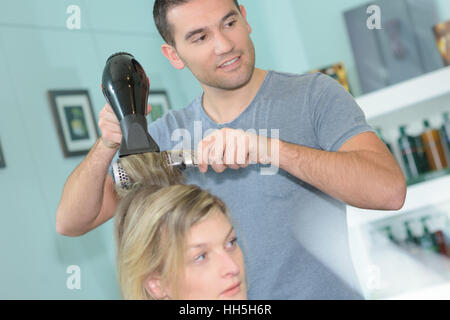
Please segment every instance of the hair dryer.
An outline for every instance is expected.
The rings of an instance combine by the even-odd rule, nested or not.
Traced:
[[[149,80],[144,70],[137,60],[130,53],[120,52],[114,54],[108,58],[104,69],[102,81],[102,91],[107,101],[111,106],[120,123],[122,134],[122,139],[119,154],[119,158],[136,154],[140,154],[150,152],[160,153],[160,148],[151,136],[148,131],[147,121],[145,115],[149,91]],[[168,164],[182,170],[187,168],[196,166],[194,152],[190,151],[177,150],[163,152]],[[128,176],[119,161],[112,165],[115,183],[123,188],[127,188],[131,185]]]
[[[122,134],[122,139],[119,153],[119,157],[149,152],[160,152],[159,147],[148,132],[147,126],[146,113],[149,90],[149,80],[144,70],[137,60],[130,53],[120,52],[114,54],[108,58],[103,72],[102,85],[102,90],[106,99],[111,106],[120,123]]]

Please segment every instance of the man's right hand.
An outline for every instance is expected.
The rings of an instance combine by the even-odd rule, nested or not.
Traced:
[[[112,149],[118,149],[120,145],[122,138],[122,134],[119,121],[109,104],[106,104],[99,114],[99,118],[98,125],[100,129],[101,133],[101,140],[104,145],[105,146]],[[147,114],[151,112],[151,107],[152,106],[148,105],[147,110]]]

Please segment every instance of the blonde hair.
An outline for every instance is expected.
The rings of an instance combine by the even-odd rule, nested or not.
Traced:
[[[145,299],[156,299],[146,288],[146,283],[150,277],[156,275],[163,285],[170,282],[172,290],[172,298],[178,299],[182,290],[181,283],[184,276],[183,272],[186,236],[192,226],[206,219],[214,212],[220,211],[230,220],[229,213],[224,203],[218,198],[196,186],[179,184],[182,179],[180,172],[172,176],[173,172],[166,173],[161,167],[148,171],[135,169],[141,167],[147,156],[129,156],[122,164],[133,182],[132,189],[122,193],[122,198],[116,211],[115,226],[115,233],[117,244],[117,260],[118,276],[123,298],[136,300]],[[148,178],[157,176],[156,181]]]

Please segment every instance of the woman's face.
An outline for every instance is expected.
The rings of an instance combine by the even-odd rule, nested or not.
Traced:
[[[244,264],[244,260],[242,252],[236,241],[236,236],[233,227],[225,216],[219,211],[215,211],[209,218],[193,226],[188,235],[185,256],[185,276],[182,294],[182,299],[191,300],[201,299],[206,300],[222,300],[233,299],[242,300],[247,299]]]

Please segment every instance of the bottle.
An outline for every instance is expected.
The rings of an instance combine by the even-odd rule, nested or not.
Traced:
[[[448,252],[446,242],[444,231],[445,229],[445,225],[440,225],[440,221],[442,221],[439,216],[435,216],[431,218],[429,227],[430,231],[433,236],[434,241],[439,253],[445,256],[450,257],[450,252]]]
[[[447,166],[448,168],[450,165],[450,123],[449,114],[450,113],[446,112],[443,115],[443,120],[444,120],[440,130],[441,138],[442,145],[446,156]]]
[[[424,125],[425,131],[421,134],[422,141],[424,145],[427,158],[431,170],[434,171],[440,170],[446,168],[447,166],[446,158],[442,146],[440,138],[439,131],[431,128],[428,120],[424,120]]]
[[[434,229],[433,231],[431,227],[430,229],[429,222],[430,218],[431,217],[427,216],[420,219],[422,223],[423,227],[423,234],[421,238],[421,246],[426,250],[428,250],[432,252],[439,253],[439,247],[435,237],[434,236]]]
[[[415,144],[415,148],[418,160],[418,166],[419,172],[420,174],[424,174],[430,171],[430,167],[426,156],[424,144],[423,144],[421,136],[415,136],[414,139]]]
[[[385,226],[382,230],[383,233],[392,243],[397,244],[399,244],[393,235],[393,234],[391,226]]]
[[[387,147],[391,153],[392,155],[393,153],[393,152],[392,148],[390,144],[384,140],[382,133],[381,128],[376,128],[376,129],[378,136],[380,139]]]
[[[406,231],[407,237],[405,242],[408,244],[408,247],[410,251],[414,251],[417,249],[416,247],[420,246],[420,241],[413,232],[413,229],[411,225],[412,224],[411,221],[405,221],[404,224]]]
[[[406,126],[400,126],[400,136],[398,139],[398,144],[402,157],[407,177],[411,179],[417,177],[421,174],[420,170],[421,166],[420,160],[417,154],[416,147],[415,138],[411,137],[406,134]]]

